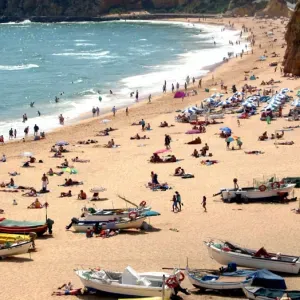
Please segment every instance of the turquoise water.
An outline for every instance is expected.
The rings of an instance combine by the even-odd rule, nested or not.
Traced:
[[[119,22],[42,24],[26,22],[19,24],[0,24],[0,88],[1,92],[0,111],[0,133],[6,136],[10,127],[17,128],[21,135],[25,126],[22,122],[22,115],[26,112],[29,119],[26,125],[32,127],[36,122],[42,131],[52,129],[58,126],[58,114],[63,113],[67,122],[84,112],[91,111],[93,106],[99,106],[101,111],[114,105],[120,107],[135,102],[128,94],[138,89],[141,97],[146,97],[150,93],[161,92],[164,80],[167,80],[167,88],[170,89],[172,83],[178,82],[182,85],[186,76],[197,76],[206,73],[205,67],[220,61],[231,51],[240,51],[228,44],[228,40],[235,41],[238,37],[234,31],[221,32],[221,27],[212,26],[157,22]],[[55,104],[54,97],[60,97],[60,102]],[[29,102],[35,102],[34,109],[29,106]],[[43,116],[37,116],[38,109]],[[109,95],[109,90],[113,91],[114,95]],[[99,102],[99,94],[103,100]]]

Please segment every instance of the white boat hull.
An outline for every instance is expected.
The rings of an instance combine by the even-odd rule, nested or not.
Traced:
[[[217,261],[219,263],[223,265],[228,265],[228,263],[234,262],[239,266],[252,268],[257,269],[266,269],[272,271],[285,273],[298,274],[300,269],[300,264],[299,259],[294,262],[289,262],[277,260],[265,259],[244,254],[241,253],[229,252],[216,248],[210,242],[206,243],[210,257]]]
[[[114,222],[103,224],[101,225],[101,229],[115,229],[113,230],[122,229],[136,229],[141,228],[143,223],[146,219],[146,217],[139,217],[136,219],[131,221],[119,222]],[[76,224],[72,224],[74,231],[79,232],[85,232],[89,229],[92,229],[94,225],[92,224],[86,224],[80,223]]]
[[[286,193],[290,194],[293,190],[295,186],[295,184],[289,184],[285,186],[285,187],[272,189],[268,189],[262,192],[260,190],[256,189],[251,190],[245,189],[246,190],[241,189],[239,190],[229,189],[225,189],[221,191],[222,199],[226,201],[229,201],[235,198],[237,195],[241,195],[241,198],[246,199],[253,199],[251,200],[266,198],[278,197],[278,193]]]
[[[13,244],[12,245],[10,248],[2,249],[0,249],[0,257],[5,257],[19,255],[23,254],[28,253],[29,250],[32,243],[29,241],[25,241],[27,242],[24,242]]]
[[[79,219],[81,221],[87,221],[106,222],[111,221],[118,220],[122,218],[128,218],[130,213],[130,212],[135,211],[139,214],[151,210],[151,207],[146,207],[142,209],[129,209],[125,211],[122,213],[112,213],[108,214],[102,213],[100,212],[99,214],[95,213],[93,214],[87,213],[84,217]]]
[[[102,292],[112,294],[128,296],[143,297],[162,297],[162,287],[155,287],[132,285],[120,284],[115,282],[109,283],[101,282],[100,280],[90,279],[89,280],[84,278],[79,273],[84,271],[76,271],[76,274],[79,276],[82,283],[86,288],[90,288]],[[164,294],[167,299],[171,296],[172,290],[166,286],[165,289]],[[150,278],[149,273],[140,273],[139,276]],[[164,274],[162,273],[156,273],[161,274],[161,280]]]
[[[248,286],[252,284],[253,279],[250,279],[243,282],[218,282],[218,280],[212,281],[205,281],[193,278],[194,277],[188,274],[188,277],[192,285],[198,288],[204,289],[217,290],[236,290],[241,289],[246,286]]]
[[[245,287],[244,286],[243,291],[245,295],[248,299],[255,299],[266,300],[271,298],[265,297],[257,297],[253,294],[260,288],[255,287],[251,287],[249,286],[250,287]]]

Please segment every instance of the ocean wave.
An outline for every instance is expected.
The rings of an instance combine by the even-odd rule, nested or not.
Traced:
[[[34,68],[39,68],[39,66],[35,64],[24,64],[20,65],[11,66],[7,65],[0,65],[0,70],[3,71],[13,71],[29,69]]]
[[[24,24],[28,24],[33,23],[29,20],[25,20],[21,22],[14,22],[0,23],[0,25],[17,25]]]
[[[110,52],[111,51],[92,52],[93,51],[84,51],[80,52],[73,52],[55,53],[51,55],[58,56],[65,56],[82,57],[97,57],[101,56],[103,57],[107,56]]]
[[[79,46],[96,46],[96,44],[90,43],[77,43],[74,45]]]

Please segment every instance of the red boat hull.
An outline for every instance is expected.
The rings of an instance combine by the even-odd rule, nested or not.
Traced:
[[[20,234],[29,234],[30,232],[34,232],[39,236],[43,235],[47,230],[48,228],[47,224],[44,225],[35,227],[8,227],[0,226],[0,231],[1,233]]]

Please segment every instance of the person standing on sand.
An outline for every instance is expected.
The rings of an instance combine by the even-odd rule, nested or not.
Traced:
[[[181,201],[181,196],[177,190],[175,193],[177,205],[177,208],[179,205],[178,211],[181,211],[182,204]]]
[[[185,87],[185,91],[187,91],[187,82],[185,82],[184,87]]]
[[[36,123],[34,126],[34,136],[37,136],[38,134],[39,128]]]
[[[116,111],[116,107],[114,105],[112,109],[113,115],[115,118]]]
[[[178,212],[178,208],[177,203],[176,195],[173,195],[173,197],[171,201],[173,202],[172,207],[172,211],[174,212]]]
[[[195,83],[195,78],[193,76],[192,80],[194,86]]]
[[[234,186],[234,190],[238,190],[239,188],[238,182],[237,178],[234,178],[233,180]]]
[[[130,115],[129,114],[129,111],[127,106],[125,112],[126,112],[126,116]]]
[[[240,126],[240,120],[238,118],[237,122],[239,128]]]
[[[17,134],[17,130],[15,128],[14,133],[14,137],[16,140]]]
[[[145,124],[146,124],[143,118],[141,121],[142,131],[146,130],[145,129]]]
[[[201,88],[202,86],[202,79],[203,78],[199,79],[198,86],[198,88]]]
[[[204,208],[204,212],[207,212],[206,205],[206,196],[203,196],[202,207]]]
[[[180,86],[178,82],[177,81],[176,88],[178,90]]]
[[[12,127],[9,131],[9,140],[13,138],[13,130]]]
[[[42,189],[43,191],[47,191],[47,186],[49,183],[48,177],[47,177],[45,173],[44,173],[41,180],[42,180]]]
[[[172,93],[174,93],[174,89],[175,89],[173,82],[172,84]]]
[[[96,108],[96,113],[98,117],[100,113],[100,110],[98,106]]]
[[[166,149],[170,149],[171,147],[170,148],[171,137],[169,135],[165,134],[165,143]]]
[[[138,90],[136,90],[135,99],[136,97],[136,102],[138,102],[139,98],[139,94]]]
[[[95,107],[93,107],[92,110],[93,117],[95,117],[96,111]]]

